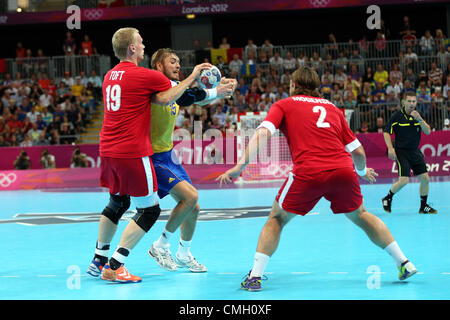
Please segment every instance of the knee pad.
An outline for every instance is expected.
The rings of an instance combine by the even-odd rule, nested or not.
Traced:
[[[146,208],[137,208],[137,212],[135,216],[132,218],[140,228],[141,228],[146,232],[148,232],[157,220],[161,212],[159,205],[159,204],[154,206]]]
[[[120,196],[111,194],[110,197],[110,201],[103,211],[102,214],[112,221],[113,223],[117,225],[119,221],[123,214],[127,211],[130,206],[130,196],[126,195]]]

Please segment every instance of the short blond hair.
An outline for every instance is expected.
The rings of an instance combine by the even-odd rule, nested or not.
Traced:
[[[151,68],[156,70],[157,69],[156,65],[157,63],[161,63],[163,64],[165,59],[170,56],[173,55],[177,56],[178,57],[177,53],[172,49],[168,48],[161,48],[163,49],[159,49],[155,52],[154,53],[151,58]]]
[[[129,45],[135,43],[137,39],[137,34],[140,32],[135,28],[128,27],[126,28],[121,28],[115,32],[112,38],[112,44],[115,56],[121,60],[127,58],[128,49]]]

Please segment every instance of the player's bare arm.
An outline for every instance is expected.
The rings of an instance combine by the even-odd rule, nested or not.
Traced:
[[[223,174],[219,176],[216,180],[220,182],[220,188],[224,184],[231,183],[232,179],[238,177],[252,159],[258,154],[260,149],[264,147],[271,136],[271,133],[269,129],[261,127],[255,133],[250,140],[243,157],[239,159],[237,164],[232,168],[228,170]]]
[[[192,85],[195,80],[202,70],[206,69],[211,67],[212,65],[208,63],[203,63],[196,66],[192,72],[186,79],[182,81],[177,85],[166,91],[157,93],[152,96],[152,103],[156,103],[162,105],[168,105],[180,98],[187,88]]]
[[[359,147],[352,151],[351,154],[354,164],[358,174],[361,178],[370,182],[371,183],[375,182],[378,175],[372,168],[366,168],[366,157],[364,149],[361,145]]]

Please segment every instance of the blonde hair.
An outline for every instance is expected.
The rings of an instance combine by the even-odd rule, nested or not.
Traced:
[[[318,89],[321,84],[319,76],[315,70],[307,66],[303,66],[296,70],[292,75],[292,80],[295,84],[296,88],[295,87],[294,95],[304,95],[316,97],[322,97]]]
[[[174,50],[169,48],[161,48],[163,49],[159,49],[155,52],[154,53],[151,58],[151,68],[156,70],[157,69],[156,64],[159,63],[163,63],[166,58],[171,55],[175,55],[178,56]]]
[[[129,45],[135,43],[137,39],[137,34],[140,32],[135,28],[127,27],[129,28],[121,28],[115,32],[112,38],[112,44],[115,56],[121,60],[127,58],[128,50]]]

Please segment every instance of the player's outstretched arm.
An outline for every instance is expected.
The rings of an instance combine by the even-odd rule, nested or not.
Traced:
[[[261,127],[255,133],[250,140],[243,157],[239,159],[237,164],[232,168],[228,170],[223,174],[219,176],[216,180],[220,182],[220,188],[224,184],[231,183],[232,179],[238,177],[250,161],[258,154],[260,149],[261,149],[266,145],[268,140],[271,136],[271,132],[267,128]]]
[[[208,63],[204,63],[199,65],[195,66],[193,71],[186,79],[182,81],[177,85],[166,91],[156,93],[152,97],[152,103],[156,103],[162,105],[168,105],[180,98],[187,88],[192,85],[195,80],[202,70],[212,67],[212,65]]]
[[[364,149],[361,145],[359,147],[352,151],[351,154],[356,170],[359,176],[365,180],[369,181],[371,183],[375,182],[378,175],[372,168],[366,168],[366,157]]]
[[[237,85],[237,81],[235,79],[229,78],[222,78],[219,85],[217,87],[215,92],[210,89],[207,91],[208,93],[204,100],[196,102],[198,105],[203,106],[208,104],[216,99],[230,99]]]

